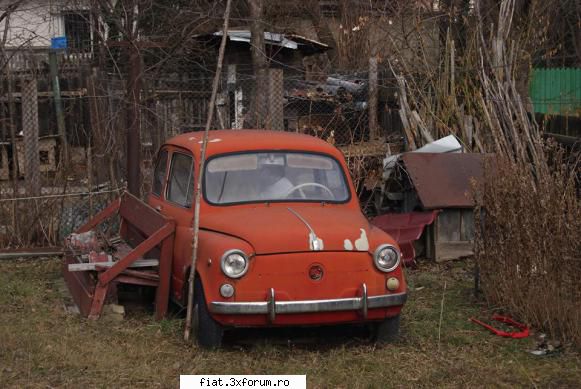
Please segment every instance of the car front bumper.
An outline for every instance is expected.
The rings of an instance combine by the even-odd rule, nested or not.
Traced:
[[[360,311],[364,319],[367,318],[368,309],[383,308],[399,306],[403,305],[407,299],[407,292],[372,296],[367,296],[367,288],[364,283],[360,289],[360,296],[351,298],[312,300],[286,301],[276,301],[274,289],[270,288],[268,301],[250,302],[211,302],[209,309],[211,313],[215,314],[238,315],[245,315],[268,314],[271,322],[274,321],[277,315],[282,314],[316,313],[321,312],[348,311]]]

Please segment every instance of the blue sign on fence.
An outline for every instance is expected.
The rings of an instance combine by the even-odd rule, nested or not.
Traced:
[[[61,36],[59,37],[55,37],[51,38],[51,48],[54,49],[66,49],[67,47],[67,37],[65,36]]]

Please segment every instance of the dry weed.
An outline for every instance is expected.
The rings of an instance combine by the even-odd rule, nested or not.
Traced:
[[[480,187],[477,199],[477,211],[476,259],[480,268],[483,290],[489,302],[506,308],[531,324],[548,332],[553,336],[581,346],[581,254],[581,201],[576,192],[578,164],[567,164],[562,150],[551,147],[538,149],[539,154],[544,156],[546,164],[533,167],[531,163],[498,155],[494,169],[488,168],[485,183]]]

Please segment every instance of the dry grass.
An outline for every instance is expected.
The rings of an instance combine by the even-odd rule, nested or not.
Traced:
[[[544,165],[533,167],[530,163],[502,157],[496,158],[494,178],[485,181],[479,190],[477,200],[483,216],[478,218],[476,240],[476,258],[481,269],[482,287],[489,301],[523,317],[534,325],[567,342],[574,342],[581,347],[581,311],[579,303],[581,296],[581,240],[581,200],[575,190],[579,161],[567,166],[562,150],[538,147],[538,154],[547,160]]]
[[[180,374],[306,374],[309,387],[333,387],[486,386],[530,386],[575,387],[581,380],[581,357],[570,349],[550,357],[535,357],[526,352],[534,346],[534,339],[510,340],[491,336],[467,320],[471,316],[488,317],[490,312],[472,298],[471,262],[425,266],[409,274],[410,286],[414,291],[405,309],[401,340],[393,345],[377,347],[348,331],[338,338],[327,335],[310,344],[297,343],[298,331],[289,333],[291,341],[280,344],[281,334],[272,335],[267,341],[248,345],[233,343],[225,350],[215,352],[201,351],[183,344],[181,338],[183,319],[178,317],[155,323],[149,314],[134,312],[123,322],[102,320],[95,323],[64,312],[58,259],[33,262],[0,262],[0,383],[5,387],[177,387]],[[438,352],[438,329],[440,318],[440,304],[444,282],[447,286],[441,330],[441,344]]]

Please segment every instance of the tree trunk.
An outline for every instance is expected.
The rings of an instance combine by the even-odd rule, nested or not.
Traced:
[[[254,110],[255,114],[253,122],[254,127],[261,128],[264,126],[267,113],[266,99],[267,89],[267,67],[268,67],[264,41],[264,27],[263,18],[264,0],[249,0],[251,23],[251,48],[253,68],[255,78],[254,105]]]

